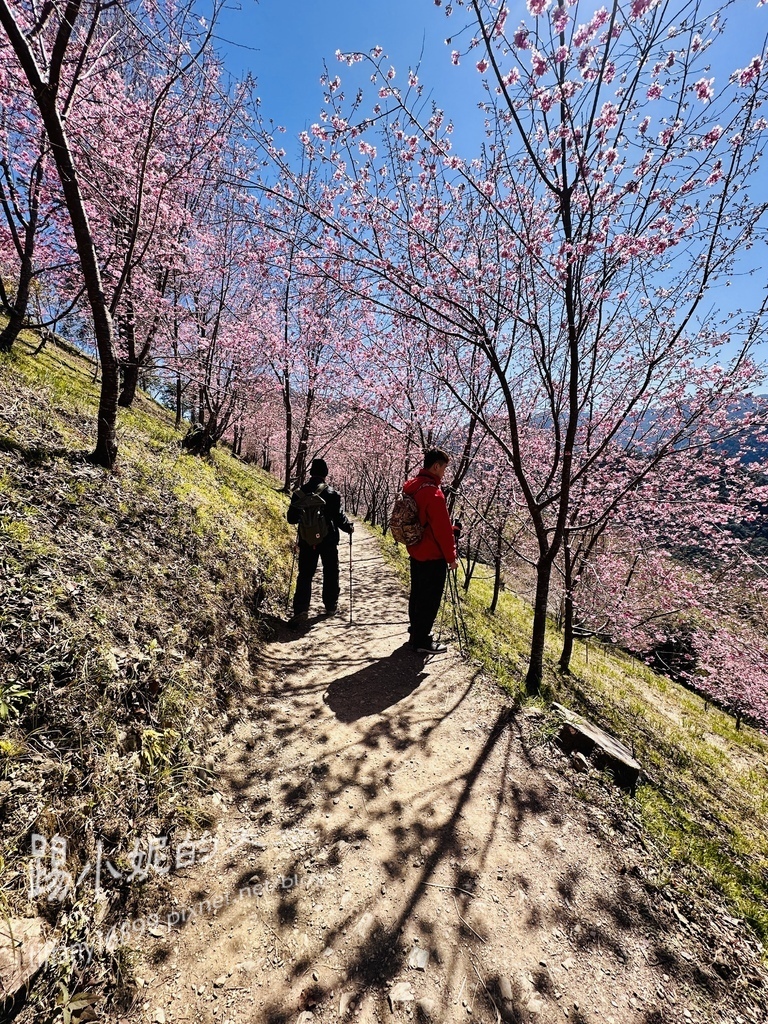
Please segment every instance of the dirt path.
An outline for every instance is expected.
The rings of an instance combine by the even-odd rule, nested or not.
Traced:
[[[575,797],[580,778],[561,759],[531,748],[532,718],[512,715],[501,694],[452,653],[426,661],[406,648],[406,595],[386,567],[374,540],[360,530],[355,536],[355,620],[313,618],[302,635],[281,628],[264,653],[250,700],[220,750],[218,853],[179,880],[172,912],[185,918],[169,933],[160,927],[145,945],[144,987],[131,1021],[328,1023],[342,1017],[363,1022],[403,1019],[631,1023],[721,1020],[695,979],[683,934],[665,935],[661,917],[634,873],[641,851],[628,849],[632,836],[612,836],[603,815]]]

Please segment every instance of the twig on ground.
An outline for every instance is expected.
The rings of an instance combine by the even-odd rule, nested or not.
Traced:
[[[454,896],[453,900],[456,911],[460,921],[466,927],[481,941],[486,944],[487,940],[478,934],[462,917],[459,911],[459,909]]]
[[[425,882],[420,883],[426,886],[432,887],[446,891],[457,891],[472,897],[482,899],[483,897],[479,896],[475,893],[470,892],[459,887],[441,885],[434,883]]]
[[[502,1020],[500,1012],[494,999],[484,981],[474,962],[470,956],[470,962],[482,985],[493,1007],[496,1014],[496,1024],[501,1024]]]

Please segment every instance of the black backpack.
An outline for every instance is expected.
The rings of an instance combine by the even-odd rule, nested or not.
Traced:
[[[330,532],[329,520],[325,514],[326,504],[320,493],[327,488],[327,486],[323,481],[314,492],[307,492],[301,489],[294,491],[292,497],[292,504],[300,510],[300,519],[298,525],[298,532],[299,538],[314,547],[320,544]]]

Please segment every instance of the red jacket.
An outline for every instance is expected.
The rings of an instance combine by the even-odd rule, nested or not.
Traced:
[[[425,469],[421,469],[416,477],[407,481],[403,488],[404,492],[414,497],[419,510],[420,521],[426,526],[420,543],[407,547],[410,556],[419,561],[435,560],[443,558],[449,564],[457,560],[456,542],[445,499],[438,478]]]

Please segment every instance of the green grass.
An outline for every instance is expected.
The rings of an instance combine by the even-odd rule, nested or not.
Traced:
[[[631,805],[663,865],[663,873],[694,897],[710,888],[726,899],[734,915],[747,921],[768,949],[768,738],[756,730],[743,726],[738,730],[734,719],[620,650],[576,642],[569,675],[563,675],[558,666],[562,636],[552,622],[547,627],[543,697],[573,707],[618,737],[631,748],[646,774]],[[470,641],[470,655],[519,703],[526,702],[524,682],[532,624],[532,607],[508,591],[501,591],[495,616],[488,613],[493,583],[474,576],[468,593],[463,593],[461,570],[457,579]],[[381,545],[404,583],[408,583],[407,552],[386,536]]]

